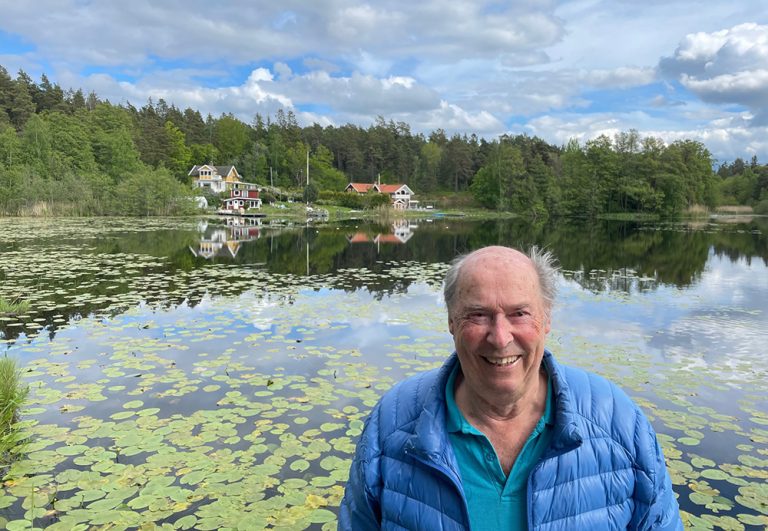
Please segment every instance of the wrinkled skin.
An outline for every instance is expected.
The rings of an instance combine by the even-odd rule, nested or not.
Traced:
[[[550,329],[549,313],[541,296],[538,278],[530,259],[520,252],[505,247],[488,247],[475,252],[467,258],[460,271],[455,300],[449,311],[449,330],[453,336],[463,375],[456,388],[457,401],[461,409],[473,416],[488,416],[500,419],[516,416],[526,404],[540,404],[546,393],[546,378],[540,371],[546,337]]]

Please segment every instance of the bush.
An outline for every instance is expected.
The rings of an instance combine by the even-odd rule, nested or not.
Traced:
[[[222,199],[220,194],[211,190],[210,188],[196,188],[194,193],[202,196],[206,198],[209,207],[218,208],[221,206]]]
[[[311,183],[304,187],[302,197],[303,200],[308,203],[312,203],[316,202],[319,196],[319,188],[313,183]]]
[[[191,192],[177,180],[166,169],[152,170],[146,169],[134,173],[116,186],[115,199],[115,206],[117,211],[125,215],[142,216],[187,214],[194,210],[195,205],[189,201],[179,201],[190,197]]]
[[[388,195],[379,193],[360,194],[349,192],[339,192],[321,191],[319,195],[320,201],[326,204],[331,204],[353,209],[363,210],[364,209],[373,209],[382,206],[386,206],[390,204],[390,199]]]
[[[755,214],[762,215],[768,215],[768,199],[764,199],[758,203],[754,206],[753,211]]]
[[[260,193],[260,199],[261,197],[263,203],[266,204],[270,204],[276,201],[277,200],[276,195],[268,191],[262,190]]]

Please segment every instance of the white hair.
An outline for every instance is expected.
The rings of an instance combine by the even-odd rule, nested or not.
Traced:
[[[559,270],[554,254],[550,251],[542,249],[534,245],[525,254],[531,261],[538,278],[541,296],[544,303],[545,310],[549,316],[556,298],[557,290],[557,274]],[[444,299],[450,316],[455,299],[459,277],[464,263],[473,253],[469,253],[455,258],[445,276],[443,288]]]

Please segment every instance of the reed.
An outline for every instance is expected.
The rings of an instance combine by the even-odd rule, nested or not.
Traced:
[[[0,359],[0,470],[4,469],[18,453],[23,444],[23,437],[18,426],[19,416],[19,411],[23,404],[28,393],[28,387],[22,384],[20,370],[14,358],[4,357]]]
[[[29,310],[31,304],[27,301],[20,300],[18,297],[14,299],[6,299],[0,296],[0,314],[14,314],[23,313]]]

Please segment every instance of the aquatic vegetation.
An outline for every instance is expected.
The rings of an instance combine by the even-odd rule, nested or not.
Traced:
[[[19,434],[28,440],[24,455],[12,463],[0,492],[0,528],[65,530],[98,528],[127,529],[166,525],[180,529],[261,528],[286,529],[333,529],[349,464],[367,413],[384,391],[407,375],[439,365],[452,348],[438,291],[447,263],[373,255],[366,264],[337,262],[332,273],[306,275],[267,269],[262,263],[211,262],[179,267],[169,256],[139,243],[175,227],[186,235],[196,227],[188,221],[158,220],[134,221],[113,220],[105,225],[76,224],[79,237],[71,239],[64,223],[17,232],[0,231],[0,295],[27,292],[32,307],[1,322],[6,352],[23,361],[23,378],[29,389]],[[765,269],[713,260],[707,266],[713,273],[699,290],[669,286],[632,268],[566,272],[549,345],[561,361],[596,371],[619,383],[647,412],[659,434],[687,526],[734,529],[768,525],[768,361],[754,354],[765,341]],[[736,279],[751,279],[741,299],[732,297]],[[138,236],[116,242],[113,237],[124,232]],[[305,260],[303,253],[284,260]]]
[[[19,420],[19,410],[23,405],[29,389],[21,380],[20,370],[15,359],[5,356],[0,359],[0,472],[5,471],[7,467],[21,452],[24,438],[21,434],[21,429],[18,424]]]
[[[0,315],[5,314],[16,314],[25,312],[30,309],[31,305],[28,301],[21,300],[17,297],[7,299],[0,296]]]

